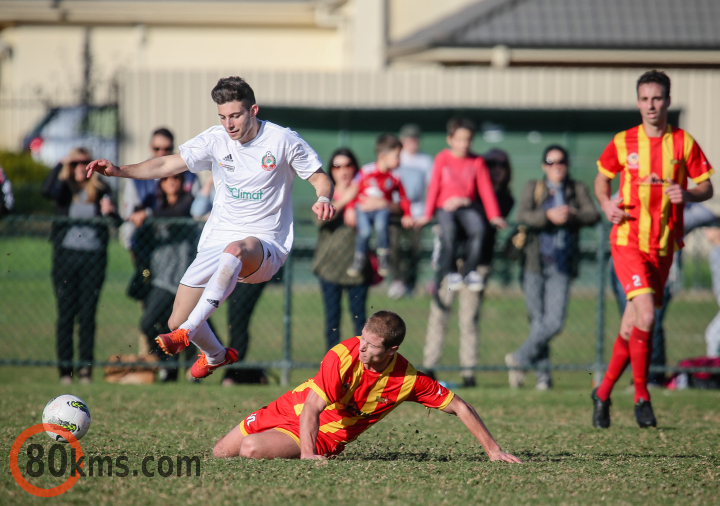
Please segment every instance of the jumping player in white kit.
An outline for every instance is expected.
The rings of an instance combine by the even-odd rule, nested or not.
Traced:
[[[328,220],[334,216],[336,210],[329,200],[333,193],[331,180],[322,170],[322,163],[313,149],[293,131],[257,118],[258,109],[252,88],[241,77],[227,77],[219,80],[211,94],[223,126],[213,126],[180,146],[180,153],[153,159],[134,165],[116,166],[106,159],[92,161],[88,166],[88,178],[93,171],[108,176],[141,179],[163,178],[189,170],[193,172],[212,170],[216,193],[211,214],[203,230],[195,259],[181,280],[168,324],[172,331],[155,339],[166,354],[172,355],[181,352],[192,341],[202,352],[191,368],[191,374],[196,378],[205,378],[220,366],[235,363],[238,359],[237,350],[223,347],[206,321],[234,289],[236,282],[257,283],[269,280],[283,265],[293,243],[293,223],[291,193],[295,174],[309,181],[315,189],[318,199],[312,208],[319,219]]]

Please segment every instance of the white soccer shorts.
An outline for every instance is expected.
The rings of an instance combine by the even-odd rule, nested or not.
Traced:
[[[210,244],[204,244],[193,262],[188,268],[181,280],[180,284],[191,287],[204,288],[211,277],[217,270],[219,257],[227,245],[234,241],[241,240],[250,236],[236,237],[230,240],[222,241],[215,241]],[[262,245],[264,256],[261,266],[254,272],[245,278],[239,277],[237,282],[256,284],[270,280],[284,264],[284,258],[280,257],[275,246],[261,239],[258,239]]]

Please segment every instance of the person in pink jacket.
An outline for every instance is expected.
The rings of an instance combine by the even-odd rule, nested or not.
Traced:
[[[500,228],[506,228],[506,221],[502,218],[487,168],[482,157],[471,152],[470,147],[476,129],[471,120],[459,118],[450,120],[447,127],[447,142],[449,147],[440,152],[435,158],[427,194],[425,215],[416,221],[416,226],[424,226],[435,216],[440,226],[441,251],[438,266],[438,280],[448,277],[448,289],[457,291],[465,284],[470,290],[481,291],[484,286],[484,279],[476,270],[479,263],[486,226],[483,211],[490,224]],[[463,263],[464,277],[455,270],[461,235],[466,236]]]

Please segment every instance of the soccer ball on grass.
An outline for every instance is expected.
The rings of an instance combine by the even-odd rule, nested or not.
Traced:
[[[84,436],[89,430],[91,422],[91,416],[88,408],[84,401],[76,396],[67,394],[56,397],[49,401],[43,411],[42,420],[43,423],[49,423],[57,425],[71,432],[78,440]],[[67,443],[66,439],[60,435],[50,431],[46,431],[50,438],[56,441]]]

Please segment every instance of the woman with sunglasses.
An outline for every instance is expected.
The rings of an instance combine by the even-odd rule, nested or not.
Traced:
[[[552,379],[550,373],[550,340],[561,331],[564,322],[570,282],[577,275],[579,259],[578,253],[579,231],[581,227],[593,225],[600,217],[586,185],[569,177],[568,171],[569,165],[568,153],[561,145],[550,145],[543,152],[542,167],[545,177],[538,181],[529,181],[523,190],[516,221],[529,227],[529,231],[524,251],[523,286],[530,324],[530,334],[519,348],[505,357],[506,364],[510,369],[510,386],[516,388],[524,385],[524,370],[534,369],[536,373],[536,390],[546,390],[552,387]]]
[[[108,222],[95,220],[101,217],[110,217],[118,226],[121,221],[111,201],[110,187],[96,174],[87,179],[86,167],[92,159],[89,149],[79,147],[72,150],[44,181],[42,189],[43,196],[54,201],[58,218],[52,223],[51,238],[53,246],[52,277],[57,303],[56,346],[61,383],[72,384],[73,367],[69,365],[73,360],[73,336],[75,319],[79,324],[79,361],[83,364],[78,372],[80,383],[89,383],[91,379],[96,324],[95,317],[101,289],[104,282],[107,260]]]
[[[135,278],[146,282],[148,290],[144,297],[144,310],[140,325],[150,351],[158,357],[163,363],[159,376],[162,382],[176,381],[178,376],[177,361],[178,355],[166,356],[160,349],[154,339],[160,334],[170,332],[167,323],[171,314],[180,279],[195,257],[198,237],[198,228],[193,222],[180,220],[183,218],[190,218],[193,195],[185,190],[185,172],[160,179],[157,183],[151,219],[145,220],[137,230],[133,239],[135,257],[137,261],[137,269]],[[194,359],[194,350],[187,348],[185,352],[185,360]]]
[[[344,215],[354,211],[346,208],[349,200],[351,184],[359,169],[355,155],[348,148],[339,148],[333,152],[327,172],[334,184],[334,193],[332,202],[338,211],[330,221],[318,221],[319,233],[313,261],[313,271],[319,278],[322,292],[325,314],[325,333],[327,350],[339,343],[342,295],[343,291],[347,291],[351,318],[354,324],[355,335],[360,335],[366,319],[366,301],[373,274],[370,262],[366,260],[359,276],[349,276],[346,272],[353,262],[356,232],[354,228],[346,225],[344,221]]]

